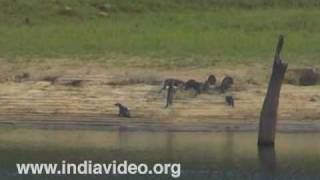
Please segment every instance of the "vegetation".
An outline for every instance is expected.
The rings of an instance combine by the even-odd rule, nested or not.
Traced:
[[[76,59],[104,63],[110,65],[125,65],[123,64],[150,66],[202,66],[213,65],[220,62],[241,63],[255,62],[259,63],[270,62],[272,58],[273,48],[279,34],[284,34],[286,38],[286,45],[284,51],[284,58],[288,59],[290,63],[319,65],[320,49],[320,2],[316,0],[170,0],[27,0],[0,0],[0,57],[14,62],[19,59],[45,59],[50,58],[57,59],[61,58]]]

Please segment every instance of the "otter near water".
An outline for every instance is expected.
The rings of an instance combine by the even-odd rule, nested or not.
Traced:
[[[201,91],[203,84],[194,80],[189,80],[184,84],[185,90],[189,90],[191,89],[195,91],[196,92],[196,96],[197,95],[201,93]]]
[[[176,79],[168,78],[170,79],[165,79],[163,82],[162,89],[161,87],[160,93],[163,89],[164,90],[171,85],[171,86],[176,87],[183,87],[184,85],[184,81]]]
[[[211,89],[215,89],[216,82],[216,78],[215,76],[211,74],[211,76],[210,74],[208,78],[205,82],[203,88],[204,91],[207,91]]]
[[[227,96],[226,95],[225,100],[227,104],[228,105],[234,107],[234,100],[233,96]]]
[[[234,82],[232,77],[228,76],[225,76],[219,88],[220,92],[220,93],[224,93],[232,86]]]
[[[129,118],[130,116],[131,118],[129,109],[125,106],[119,103],[115,103],[117,104],[113,104],[119,108],[119,112],[118,116],[121,117],[128,117]]]

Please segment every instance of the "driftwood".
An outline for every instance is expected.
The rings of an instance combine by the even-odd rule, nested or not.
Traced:
[[[260,116],[259,132],[258,141],[258,145],[263,146],[274,146],[276,129],[277,117],[277,113],[278,109],[280,92],[283,79],[288,65],[281,60],[280,55],[282,48],[284,40],[283,36],[280,35],[275,54],[272,73],[270,81],[269,80],[269,85]]]

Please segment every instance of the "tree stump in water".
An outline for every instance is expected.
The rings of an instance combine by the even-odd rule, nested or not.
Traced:
[[[277,165],[276,152],[274,147],[272,146],[265,147],[263,146],[258,146],[258,156],[260,161],[260,165],[264,174],[264,176],[269,177],[267,178],[273,179],[276,174]]]
[[[281,60],[280,55],[282,48],[284,40],[282,35],[280,35],[275,54],[272,73],[267,92],[261,112],[260,117],[259,131],[258,140],[258,146],[274,146],[277,121],[277,116],[279,101],[280,92],[283,79],[288,65]]]

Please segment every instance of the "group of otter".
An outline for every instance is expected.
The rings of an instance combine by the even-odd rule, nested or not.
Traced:
[[[217,80],[215,76],[213,75],[209,75],[209,76],[205,82],[203,83],[192,79],[185,82],[181,80],[175,79],[166,79],[163,81],[163,85],[161,90],[164,90],[171,86],[175,87],[173,88],[184,87],[185,90],[189,90],[193,89],[197,94],[207,91],[211,89],[213,90],[217,90],[222,93],[223,93],[231,87],[233,83],[233,78],[229,76],[225,76],[220,85],[217,85]]]
[[[217,85],[217,80],[215,76],[211,74],[204,83],[192,79],[185,82],[181,80],[177,79],[166,79],[163,81],[163,85],[160,92],[167,89],[166,103],[165,108],[169,107],[173,102],[173,96],[175,92],[175,89],[179,88],[183,88],[185,90],[192,90],[195,92],[195,96],[200,94],[204,92],[208,92],[210,90],[215,90],[221,93],[225,93],[233,84],[233,78],[229,76],[225,76],[222,81],[220,85]],[[233,96],[226,96],[225,99],[226,103],[231,106],[234,107],[234,100]]]
[[[224,93],[232,86],[234,82],[232,77],[228,76],[225,76],[222,81],[218,86],[217,81],[217,80],[215,76],[211,74],[204,83],[192,79],[185,82],[181,80],[169,78],[164,80],[163,83],[162,87],[160,91],[167,90],[166,97],[166,101],[165,108],[167,108],[171,105],[173,104],[173,100],[176,88],[181,88],[185,90],[193,90],[196,96],[204,92],[207,92],[211,90],[217,91],[220,93]],[[119,112],[118,116],[121,117],[130,117],[130,113],[129,109],[125,106],[119,103],[114,104],[119,108]],[[225,97],[225,102],[230,106],[234,107],[234,100],[233,96],[230,95]]]

